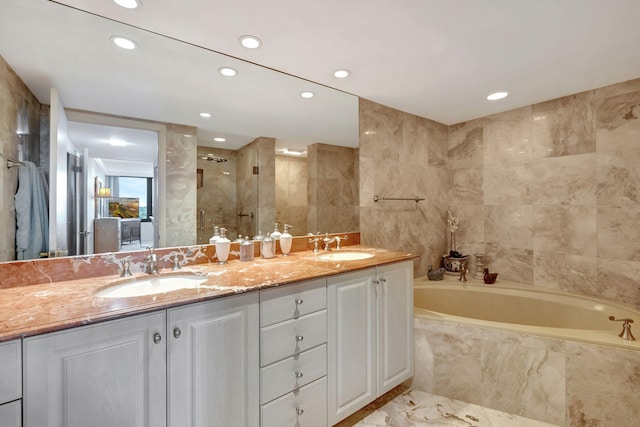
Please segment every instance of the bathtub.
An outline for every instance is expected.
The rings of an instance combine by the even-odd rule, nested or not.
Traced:
[[[620,318],[630,318],[634,320],[631,330],[637,340],[640,340],[640,312],[626,306],[614,303],[576,295],[551,291],[503,281],[501,284],[487,285],[475,280],[462,284],[454,279],[442,281],[430,281],[426,278],[415,278],[414,283],[414,308],[416,317],[477,325],[499,329],[548,337],[615,346],[631,349],[640,349],[640,341],[625,341],[617,335],[622,331],[622,322],[609,321],[609,316]]]

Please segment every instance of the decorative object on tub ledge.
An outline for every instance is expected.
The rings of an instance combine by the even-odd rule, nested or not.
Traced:
[[[377,196],[379,195],[374,195],[373,197],[373,201],[376,202],[381,201],[379,200],[386,201],[414,201],[417,203],[424,200],[426,199],[418,196],[416,196],[412,198],[384,198]]]
[[[635,338],[631,332],[631,323],[634,323],[633,319],[629,318],[616,319],[615,316],[610,316],[607,318],[611,321],[619,321],[624,322],[623,325],[623,330],[618,336],[625,340],[632,341],[636,340],[635,339]]]
[[[475,279],[483,279],[484,275],[484,264],[485,266],[484,259],[485,255],[483,254],[474,254],[475,260],[475,271],[473,275],[474,280]]]
[[[484,271],[483,279],[485,284],[494,284],[498,275],[498,273],[490,273],[488,268],[484,268],[483,273]]]
[[[443,278],[443,274],[445,270],[444,268],[440,268],[436,270],[433,269],[431,265],[429,265],[427,275],[429,280],[433,281],[442,280]]]
[[[455,234],[459,226],[459,218],[454,215],[451,211],[447,211],[447,223],[450,234],[450,250],[448,254],[444,254],[442,262],[443,266],[446,270],[445,273],[458,275],[462,272],[467,270],[467,265],[469,256],[461,253],[457,251]]]

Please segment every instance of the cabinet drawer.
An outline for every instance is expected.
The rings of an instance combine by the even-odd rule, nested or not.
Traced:
[[[261,366],[265,366],[322,344],[326,342],[327,334],[327,325],[326,310],[322,310],[299,318],[290,320],[266,327],[261,329]]]
[[[261,369],[261,403],[266,403],[276,398],[308,384],[326,375],[327,369],[327,346],[325,344],[302,353],[297,357],[291,357]]]
[[[326,376],[308,385],[301,388],[296,392],[292,392],[261,407],[261,423],[262,427],[282,427],[286,426],[307,427],[327,427],[327,383]]]
[[[22,392],[21,340],[15,340],[10,342],[0,343],[0,404],[21,398]]]
[[[10,403],[0,405],[0,427],[22,427],[21,410],[21,400],[17,400]]]
[[[261,305],[260,314],[260,322],[261,326],[266,326],[287,320],[297,318],[326,308],[326,279],[322,278],[303,282],[297,284],[278,287],[261,291],[260,296]]]

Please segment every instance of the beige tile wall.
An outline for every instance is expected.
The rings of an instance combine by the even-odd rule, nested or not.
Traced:
[[[276,220],[281,223],[295,226],[291,232],[295,235],[303,235],[307,234],[307,196],[308,174],[307,159],[288,156],[276,155],[275,161],[276,175],[275,173],[276,187]]]
[[[39,166],[39,158],[29,158],[27,146],[38,146],[39,130],[40,103],[4,59],[0,55],[0,153],[14,159],[18,159],[18,149],[20,141],[17,132],[17,117],[21,106],[25,106],[28,111],[30,133],[25,137],[25,155],[24,160],[31,160]],[[2,234],[0,241],[0,261],[15,260],[15,211],[14,196],[17,189],[18,168],[8,169],[6,161],[0,157],[0,227]]]
[[[357,151],[352,148],[317,143],[308,146],[308,215],[307,226],[310,232],[328,233],[357,231],[359,227],[359,219],[357,173],[358,164],[357,160]],[[297,229],[295,234],[300,234]]]
[[[640,306],[640,171],[640,79],[638,79],[454,125],[449,127],[365,100],[360,100],[360,218],[363,243],[414,252],[420,256],[415,268],[415,275],[425,275],[429,264],[436,265],[449,244],[446,232],[446,210],[450,209],[461,218],[457,239],[458,250],[466,254],[486,253],[489,268],[500,273],[500,278],[582,294],[601,297]],[[382,197],[427,197],[426,202],[372,202],[374,193]]]
[[[485,251],[490,269],[499,272],[502,278],[529,284],[621,301],[640,307],[640,293],[637,289],[640,277],[640,161],[640,79],[638,79],[451,126],[449,130],[449,168],[452,182],[449,207],[462,218],[457,244],[466,253]]]
[[[414,263],[414,275],[425,275],[429,264],[438,265],[446,244],[445,237],[447,200],[449,196],[450,178],[447,169],[447,126],[362,99],[360,103],[360,141],[359,152],[360,220],[361,240],[363,244],[413,252],[421,257]],[[420,196],[427,199],[418,203],[411,201],[373,201],[373,195],[388,198],[395,198]],[[474,149],[471,143],[468,148]]]

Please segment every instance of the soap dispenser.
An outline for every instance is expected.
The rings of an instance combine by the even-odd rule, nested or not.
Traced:
[[[272,258],[276,256],[275,245],[275,240],[271,237],[269,233],[267,233],[267,236],[261,240],[260,245],[260,250],[262,258],[269,259],[267,258]]]
[[[216,241],[220,239],[220,233],[219,228],[218,226],[214,226],[214,232],[213,236],[209,239],[209,243],[211,244],[215,244]]]
[[[293,228],[293,226],[288,224],[284,224],[284,231],[280,237],[280,247],[283,255],[288,256],[291,250],[292,242],[292,236],[289,232],[289,229]]]
[[[226,238],[226,229],[221,227],[220,231],[220,235],[219,239],[215,241],[216,254],[219,264],[225,264],[228,258],[230,250],[230,240]]]
[[[239,243],[240,251],[240,261],[254,261],[254,242],[248,238],[243,240]]]
[[[276,222],[275,225],[274,230],[271,234],[271,237],[275,240],[279,240],[281,235],[281,233],[278,228],[279,224],[279,223]]]

